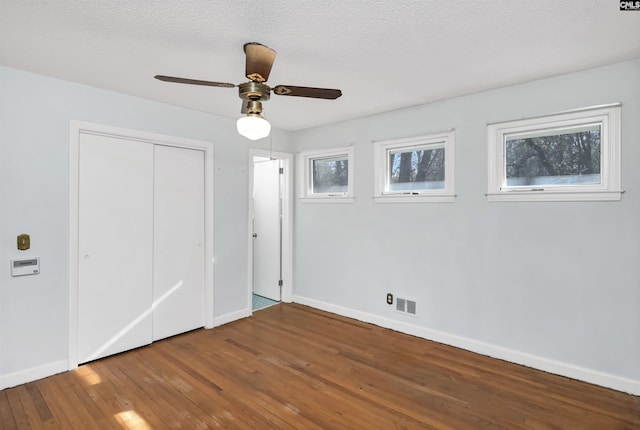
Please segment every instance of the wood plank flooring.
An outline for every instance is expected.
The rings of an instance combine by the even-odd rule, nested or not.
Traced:
[[[76,370],[0,391],[0,429],[400,429],[640,429],[640,398],[478,355],[295,304],[280,304],[255,313],[253,317],[210,330],[198,330],[158,342],[146,347],[89,363]]]

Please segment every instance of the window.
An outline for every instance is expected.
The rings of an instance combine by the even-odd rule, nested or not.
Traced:
[[[489,158],[488,199],[492,201],[558,201],[620,200],[622,192],[620,188],[620,105],[612,105],[604,107],[590,108],[542,117],[492,124],[488,126]]]
[[[299,163],[301,170],[299,189],[301,199],[306,202],[337,202],[344,203],[353,201],[352,183],[353,159],[353,148],[343,148],[341,149],[334,149],[302,152],[299,157]]]
[[[375,194],[374,198],[376,202],[454,202],[453,177],[454,145],[454,131],[450,132],[406,139],[375,142]]]
[[[348,155],[325,158],[312,159],[312,170],[311,192],[314,194],[324,194],[328,193],[332,194],[339,193],[343,195],[348,192]]]

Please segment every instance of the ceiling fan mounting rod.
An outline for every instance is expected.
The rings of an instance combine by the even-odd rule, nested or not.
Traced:
[[[267,85],[259,82],[251,81],[238,85],[240,98],[247,101],[265,101],[270,99],[271,88]]]

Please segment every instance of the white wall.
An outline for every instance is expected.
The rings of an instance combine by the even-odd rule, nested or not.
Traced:
[[[294,285],[296,301],[393,328],[558,373],[640,394],[640,169],[640,60],[452,99],[296,133],[294,137],[298,150],[355,145],[355,204],[296,204]],[[488,203],[485,197],[487,180],[487,123],[615,102],[622,102],[622,186],[626,192],[620,202],[564,202]],[[457,197],[455,203],[374,204],[373,200],[373,141],[419,135],[456,128],[455,182]],[[385,302],[386,292],[418,300],[418,318],[395,313]],[[426,80],[423,85],[438,85]]]
[[[214,206],[214,318],[224,320],[224,315],[235,315],[247,306],[247,185],[248,147],[267,148],[268,141],[250,142],[236,134],[234,120],[219,117],[7,68],[0,68],[0,389],[66,369],[68,349],[68,288],[69,120],[77,120],[214,142],[215,183]],[[11,278],[9,268],[9,259],[26,256],[40,256],[41,275]],[[273,147],[282,150],[289,150],[289,134],[274,130]],[[16,250],[16,236],[21,233],[31,234],[31,250],[24,252]]]
[[[299,149],[355,145],[355,203],[347,205],[296,204],[294,287],[297,301],[504,358],[640,394],[640,183],[640,60],[412,108],[296,133],[274,132],[274,150],[289,151],[294,143]],[[236,135],[234,121],[0,66],[0,389],[65,369],[68,349],[67,269],[69,120],[73,119],[215,142],[215,317],[219,322],[244,310],[247,294],[247,190],[248,142]],[[486,203],[486,123],[612,102],[622,102],[622,184],[626,192],[620,202],[592,203]],[[456,128],[456,203],[435,204],[373,204],[372,141],[421,134]],[[8,259],[26,255],[41,257],[42,275],[11,279]],[[418,318],[396,314],[384,301],[386,292],[418,299]],[[18,233],[31,233],[32,250],[18,253],[15,242]],[[268,141],[250,145],[266,148]]]

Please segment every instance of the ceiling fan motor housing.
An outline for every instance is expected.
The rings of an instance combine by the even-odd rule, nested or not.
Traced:
[[[254,101],[265,101],[270,99],[271,88],[267,85],[259,82],[251,81],[238,85],[240,98],[249,102]]]

